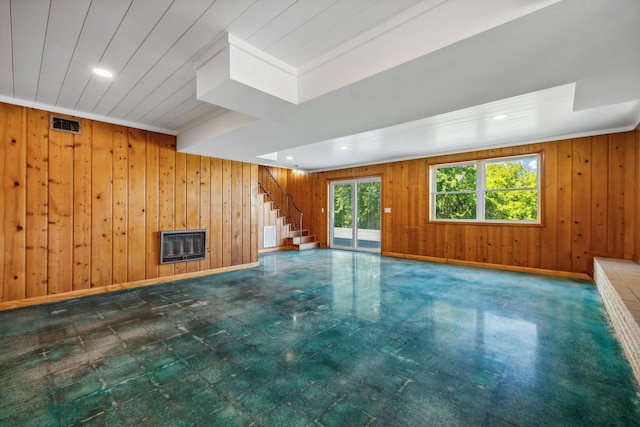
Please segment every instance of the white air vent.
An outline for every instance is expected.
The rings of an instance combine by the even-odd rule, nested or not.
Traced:
[[[264,248],[268,248],[275,247],[276,245],[276,226],[265,226],[264,229]]]
[[[51,115],[50,118],[50,129],[65,132],[76,134],[81,134],[81,125],[80,121],[76,120],[69,119]]]

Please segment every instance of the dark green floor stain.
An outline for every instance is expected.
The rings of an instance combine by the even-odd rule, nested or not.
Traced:
[[[602,303],[593,285],[588,282],[385,258],[371,254],[325,250],[302,253],[284,252],[264,255],[258,268],[15,310],[0,313],[0,426],[104,425],[109,426],[512,426],[640,426],[640,392],[602,308]]]

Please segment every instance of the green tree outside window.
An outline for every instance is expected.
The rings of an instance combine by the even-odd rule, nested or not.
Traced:
[[[539,189],[538,168],[540,155],[470,162],[436,167],[431,178],[435,180],[434,208],[433,219],[456,220],[521,221],[534,222],[539,219]]]

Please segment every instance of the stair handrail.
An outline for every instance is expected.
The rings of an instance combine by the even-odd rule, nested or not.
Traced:
[[[271,173],[266,166],[260,165],[259,185],[262,190],[271,200],[274,203],[275,207],[285,214],[285,218],[293,227],[299,238],[301,239],[302,233],[303,214],[296,204],[291,194],[286,192]]]

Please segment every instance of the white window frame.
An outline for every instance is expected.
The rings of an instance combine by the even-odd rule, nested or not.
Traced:
[[[499,224],[541,224],[541,197],[542,153],[531,153],[531,154],[482,159],[478,160],[456,162],[434,165],[430,167],[430,221],[437,222],[466,223],[464,222]],[[534,220],[500,220],[485,219],[485,201],[486,185],[485,172],[487,164],[493,163],[506,162],[535,157],[537,161],[536,188],[529,188],[490,190],[488,191],[513,191],[536,190],[538,195],[537,202],[537,218]],[[436,196],[439,194],[453,194],[460,193],[476,194],[476,218],[462,219],[452,219],[436,218]],[[457,192],[437,192],[436,171],[440,169],[451,167],[471,166],[476,165],[476,189]]]

